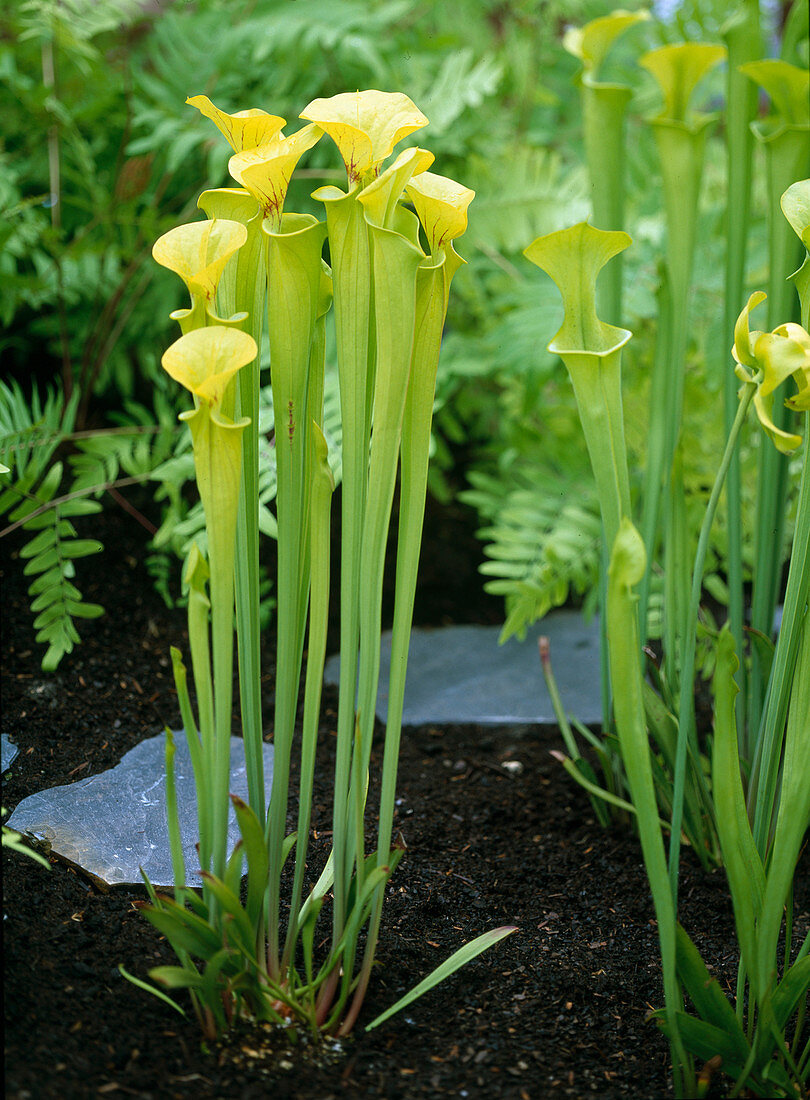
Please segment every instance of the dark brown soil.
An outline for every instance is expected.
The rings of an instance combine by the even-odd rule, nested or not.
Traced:
[[[407,729],[402,746],[397,823],[408,850],[390,888],[376,973],[363,1014],[369,1022],[462,943],[490,927],[513,922],[520,930],[394,1019],[366,1035],[361,1027],[343,1044],[292,1048],[274,1032],[248,1031],[210,1052],[203,1052],[197,1027],[124,981],[117,965],[143,978],[151,966],[174,961],[165,942],[137,911],[145,891],[134,889],[103,894],[55,859],[49,872],[16,853],[3,855],[6,1051],[6,1092],[14,1100],[106,1096],[204,1098],[457,1097],[461,1098],[652,1097],[671,1095],[666,1042],[646,1016],[662,1003],[655,921],[639,849],[632,835],[597,827],[586,798],[548,754],[559,744],[555,730],[461,727]],[[184,639],[184,612],[167,610],[153,590],[143,564],[145,531],[110,501],[106,513],[89,521],[107,547],[103,556],[83,563],[79,583],[86,597],[107,607],[105,618],[82,624],[83,642],[52,677],[41,673],[13,539],[3,539],[2,727],[22,749],[4,783],[3,802],[10,810],[29,793],[111,768],[134,744],[179,721],[169,668],[168,647]],[[500,608],[480,594],[470,519],[460,512],[430,510],[417,621],[492,621]],[[736,979],[733,925],[722,871],[704,875],[686,852],[682,886],[682,919],[727,990]],[[321,735],[321,776],[312,817],[315,829],[329,829],[329,767],[334,740],[335,698],[325,695]],[[797,886],[797,911],[807,923],[807,873]],[[265,713],[272,713],[272,656],[267,652]]]

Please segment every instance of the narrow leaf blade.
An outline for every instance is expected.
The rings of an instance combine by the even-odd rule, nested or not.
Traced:
[[[392,1006],[381,1014],[366,1027],[366,1031],[371,1030],[395,1014],[408,1006],[425,993],[429,991],[453,974],[457,970],[486,950],[517,930],[516,926],[504,926],[485,933],[463,946]]]

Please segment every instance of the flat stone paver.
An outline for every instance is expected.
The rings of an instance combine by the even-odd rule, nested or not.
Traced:
[[[20,802],[6,823],[9,827],[49,844],[53,853],[83,869],[103,890],[115,885],[142,884],[141,866],[154,886],[172,887],[174,883],[169,846],[165,796],[165,736],[164,732],[133,747],[114,768],[69,785],[55,787],[33,794]],[[175,773],[178,809],[187,880],[185,885],[200,886],[199,862],[195,847],[198,838],[195,784],[185,736],[181,730],[175,734]],[[243,740],[231,737],[231,771],[230,792],[248,800],[247,780]],[[268,800],[272,783],[273,746],[264,744],[265,788]],[[232,806],[229,815],[228,852],[232,851],[240,835]]]
[[[549,613],[541,622],[528,629],[525,642],[512,638],[499,647],[500,627],[473,625],[414,629],[411,637],[403,717],[403,725],[444,724],[556,724],[556,720],[544,680],[538,652],[538,637],[549,636],[552,668],[565,710],[587,725],[601,722],[599,650],[599,627],[596,618],[587,623],[579,612],[564,609]],[[384,722],[387,715],[391,638],[390,631],[383,634],[377,716]],[[339,676],[339,656],[328,659],[324,677],[328,683],[337,684]]]
[[[0,736],[0,748],[1,752],[0,759],[0,770],[4,773],[9,769],[13,761],[19,753],[19,748],[10,739],[5,733]]]

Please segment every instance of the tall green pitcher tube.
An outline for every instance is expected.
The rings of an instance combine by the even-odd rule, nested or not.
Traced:
[[[689,301],[706,139],[716,116],[693,110],[690,103],[699,82],[726,56],[724,47],[685,42],[655,50],[641,57],[640,64],[654,76],[664,101],[661,111],[647,119],[653,131],[660,160],[667,229],[666,289],[667,323],[660,337],[666,340],[666,349],[656,356],[652,388],[648,459],[645,475],[641,529],[650,562],[655,558],[660,519],[663,511],[668,529],[664,549],[670,553],[666,568],[672,578],[679,565],[672,551],[682,540],[671,527],[682,506],[683,478],[675,458],[682,423],[686,352],[688,343]],[[676,607],[670,603],[665,610],[666,649],[671,669],[675,670],[687,614],[681,584],[672,587]],[[640,627],[645,638],[650,576],[649,569],[640,589]]]
[[[304,635],[304,625],[309,588],[308,557],[302,538],[309,493],[305,483],[311,415],[307,407],[311,351],[321,299],[322,251],[327,227],[309,215],[283,214],[277,231],[267,218],[262,226],[267,248],[268,306],[277,475],[278,557],[277,662],[274,734],[274,780],[268,816],[271,895],[270,899],[268,959],[271,974],[278,975],[278,952],[279,880],[287,812],[289,765],[296,714]]]
[[[757,95],[753,84],[740,71],[740,66],[759,57],[762,49],[760,27],[759,0],[744,0],[722,28],[728,52],[726,87],[726,142],[728,185],[726,208],[726,247],[723,345],[716,354],[718,363],[725,363],[725,334],[732,331],[744,296],[745,269],[753,172],[753,135],[750,126],[757,112]],[[731,458],[727,479],[728,600],[730,628],[738,655],[743,653],[742,488],[739,453],[736,449]],[[724,420],[726,435],[730,432],[737,410],[737,388],[733,371],[723,370]],[[736,673],[740,694],[736,701],[738,731],[745,738],[746,727],[743,720],[747,690],[746,663],[741,661]],[[750,745],[741,746],[746,757],[750,757]]]
[[[265,820],[265,797],[260,688],[259,557],[258,469],[259,465],[259,365],[266,291],[266,267],[263,253],[262,212],[257,202],[247,191],[237,188],[223,188],[203,192],[197,204],[211,218],[226,218],[244,225],[247,235],[246,242],[225,270],[219,284],[218,297],[223,314],[243,312],[247,315],[243,328],[256,340],[257,357],[240,372],[235,397],[235,415],[248,417],[250,423],[243,435],[243,455],[236,560],[236,609],[241,713],[250,806],[261,822]]]
[[[582,60],[583,68],[578,77],[581,94],[585,150],[590,182],[594,225],[604,230],[624,230],[625,158],[625,124],[627,107],[632,97],[632,89],[626,85],[600,80],[599,72],[606,55],[616,38],[635,24],[649,19],[649,13],[619,11],[591,21],[581,28],[571,28],[563,37],[563,47]],[[620,324],[622,313],[622,258],[618,255],[601,282],[599,295],[600,311],[613,323]]]
[[[232,421],[221,412],[233,376],[256,356],[256,343],[248,334],[221,326],[209,326],[184,335],[163,354],[163,366],[171,376],[191,390],[198,402],[196,409],[180,414],[191,430],[198,487],[206,519],[211,617],[214,695],[214,726],[212,743],[202,745],[209,770],[208,792],[211,799],[211,869],[216,876],[225,875],[231,723],[234,592],[234,557],[242,457],[242,435],[248,420]],[[195,668],[195,681],[208,674]]]

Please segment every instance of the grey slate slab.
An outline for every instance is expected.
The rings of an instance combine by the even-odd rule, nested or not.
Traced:
[[[6,823],[11,828],[49,843],[52,852],[81,868],[103,888],[142,882],[138,866],[142,867],[154,886],[174,886],[169,847],[165,795],[165,736],[164,732],[130,749],[115,768],[66,786],[58,786],[32,795],[20,802]],[[198,837],[194,779],[185,736],[182,731],[175,733],[175,769],[178,809],[188,885],[201,886],[195,847]],[[231,792],[247,800],[247,780],[243,740],[231,738]],[[272,782],[273,746],[264,744],[265,789],[269,797]],[[228,853],[232,851],[240,834],[230,807]]]
[[[497,645],[501,627],[472,625],[414,629],[411,636],[403,718],[403,725],[442,724],[555,724],[555,717],[542,674],[537,642],[541,633],[549,637],[552,667],[565,710],[587,725],[601,721],[599,658],[599,628],[596,618],[587,623],[579,612],[565,609],[552,612],[530,629],[524,642],[511,637],[503,646]],[[383,634],[377,715],[384,722],[387,715],[391,641],[390,631]],[[340,659],[335,655],[328,660],[324,676],[329,683],[338,683]]]
[[[0,759],[0,770],[4,773],[9,769],[13,761],[19,753],[19,749],[10,739],[5,733],[0,736],[0,748],[1,752]]]

